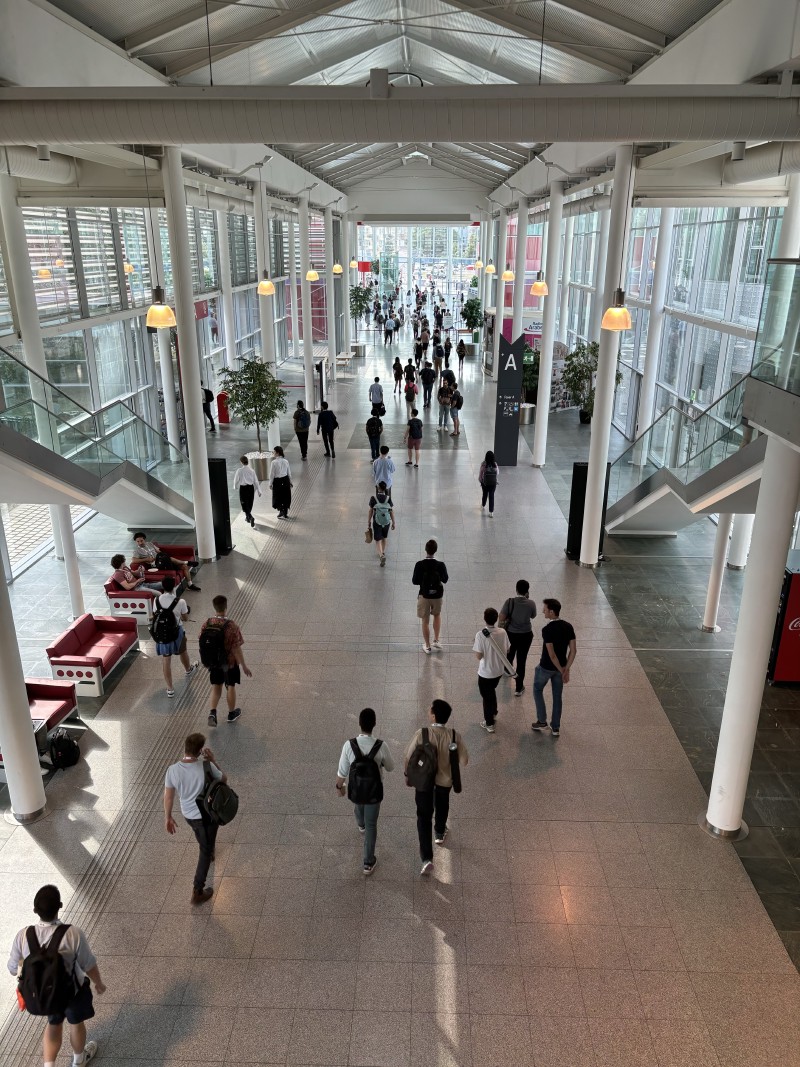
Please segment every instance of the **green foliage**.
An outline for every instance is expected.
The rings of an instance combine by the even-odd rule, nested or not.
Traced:
[[[477,297],[471,297],[465,301],[463,308],[463,319],[467,328],[471,330],[479,329],[483,322],[483,313],[480,299]]]
[[[595,379],[598,367],[599,345],[596,341],[586,344],[580,342],[566,358],[562,378],[565,388],[577,405],[591,416],[593,412],[595,399]],[[615,376],[615,387],[622,383],[622,374],[618,369]]]
[[[255,426],[259,452],[262,452],[261,428],[268,425],[280,414],[287,411],[286,393],[281,387],[281,382],[274,377],[267,365],[255,359],[245,359],[237,370],[224,369],[220,377],[222,389],[228,394],[228,408],[232,415],[240,417],[243,427],[248,428]]]
[[[526,394],[538,389],[539,379],[539,372],[540,354],[539,350],[533,350],[526,343],[523,358],[523,368],[522,385],[523,393]]]
[[[474,274],[470,282],[470,288],[474,288],[477,289],[479,285],[478,276]]]
[[[380,259],[376,259],[371,262],[371,270],[374,275],[380,275]]]
[[[353,319],[358,319],[364,316],[371,305],[372,301],[373,290],[372,286],[366,286],[358,284],[351,287],[349,299],[350,303],[350,317]]]

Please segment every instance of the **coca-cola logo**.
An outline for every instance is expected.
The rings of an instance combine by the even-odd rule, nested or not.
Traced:
[[[800,631],[800,617],[793,619],[790,623],[788,627],[789,631]]]

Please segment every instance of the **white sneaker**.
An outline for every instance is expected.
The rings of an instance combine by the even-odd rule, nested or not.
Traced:
[[[488,733],[495,733],[495,726],[488,724],[484,721],[481,721],[479,724],[481,728],[485,730]]]
[[[430,646],[423,644],[422,649],[423,647],[423,650],[426,655],[430,655],[431,653],[431,646]]]
[[[98,1049],[97,1041],[91,1040],[86,1043],[84,1051],[85,1053],[83,1064],[86,1064],[96,1056]]]
[[[422,865],[420,872],[421,876],[427,876],[432,872],[433,868],[433,861],[425,861]]]
[[[432,643],[432,647],[438,651],[442,651],[443,649],[442,643],[438,640],[434,640]]]
[[[196,672],[199,668],[199,663],[195,662],[195,663],[191,665],[189,669],[185,673],[185,677],[188,678]]]

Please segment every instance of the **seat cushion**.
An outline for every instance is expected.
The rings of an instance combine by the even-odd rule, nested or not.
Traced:
[[[112,642],[119,648],[122,656],[136,643],[138,635],[136,631],[126,631],[122,632],[104,632],[101,639]]]
[[[96,632],[96,627],[94,619],[92,615],[88,614],[83,616],[74,623],[72,628],[76,633],[80,647],[94,639]]]
[[[74,628],[71,628],[57,638],[47,649],[48,656],[65,656],[78,654],[80,643]]]
[[[121,658],[122,652],[118,644],[106,637],[102,637],[81,648],[80,654],[86,657],[100,659],[102,673],[106,674],[115,664]]]
[[[72,702],[66,700],[35,698],[29,702],[31,719],[44,720],[48,731],[56,726],[67,717],[73,708]]]

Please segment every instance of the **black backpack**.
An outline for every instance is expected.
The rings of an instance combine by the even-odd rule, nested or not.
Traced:
[[[168,644],[177,640],[180,630],[180,625],[174,613],[174,609],[179,601],[179,597],[174,597],[171,604],[166,608],[161,605],[157,598],[155,604],[155,611],[149,629],[152,638],[158,643]]]
[[[80,749],[78,744],[68,733],[64,728],[58,728],[52,735],[49,742],[49,752],[51,763],[55,769],[65,769],[74,765],[80,760]]]
[[[366,423],[366,431],[368,436],[380,436],[382,433],[382,424],[380,419],[376,416],[372,416]]]
[[[198,798],[198,803],[205,810],[212,822],[218,825],[225,825],[232,821],[238,812],[239,800],[238,794],[226,783],[214,778],[210,773],[208,760],[204,764],[204,773],[205,777],[203,790]]]
[[[420,594],[424,597],[430,599],[439,599],[443,594],[443,589],[440,572],[437,567],[430,565],[432,561],[426,561],[427,565],[424,569],[420,586]]]
[[[419,791],[428,792],[433,790],[438,767],[438,751],[436,747],[430,740],[427,728],[423,728],[421,740],[409,757],[406,770],[406,776],[407,784]]]
[[[210,669],[225,667],[228,659],[225,647],[225,638],[224,633],[228,620],[224,621],[222,625],[217,625],[216,620],[209,619],[199,638],[199,652],[202,665]]]
[[[297,427],[301,432],[308,430],[311,424],[311,416],[307,409],[301,409],[297,416]]]
[[[498,470],[496,465],[486,465],[484,469],[483,478],[483,485],[487,488],[495,487],[497,484],[497,480]]]
[[[153,565],[163,571],[174,571],[176,568],[169,553],[159,550],[156,555]]]
[[[348,778],[348,799],[355,804],[372,804],[381,802],[384,794],[380,768],[376,761],[375,757],[383,742],[379,738],[367,754],[363,753],[356,739],[351,739],[350,743],[354,754],[354,760],[350,767]]]
[[[61,1015],[76,997],[77,987],[74,977],[68,971],[64,957],[59,952],[59,946],[70,925],[59,923],[45,949],[40,946],[34,927],[29,927],[26,932],[29,953],[23,961],[18,987],[28,1013],[38,1016]]]

